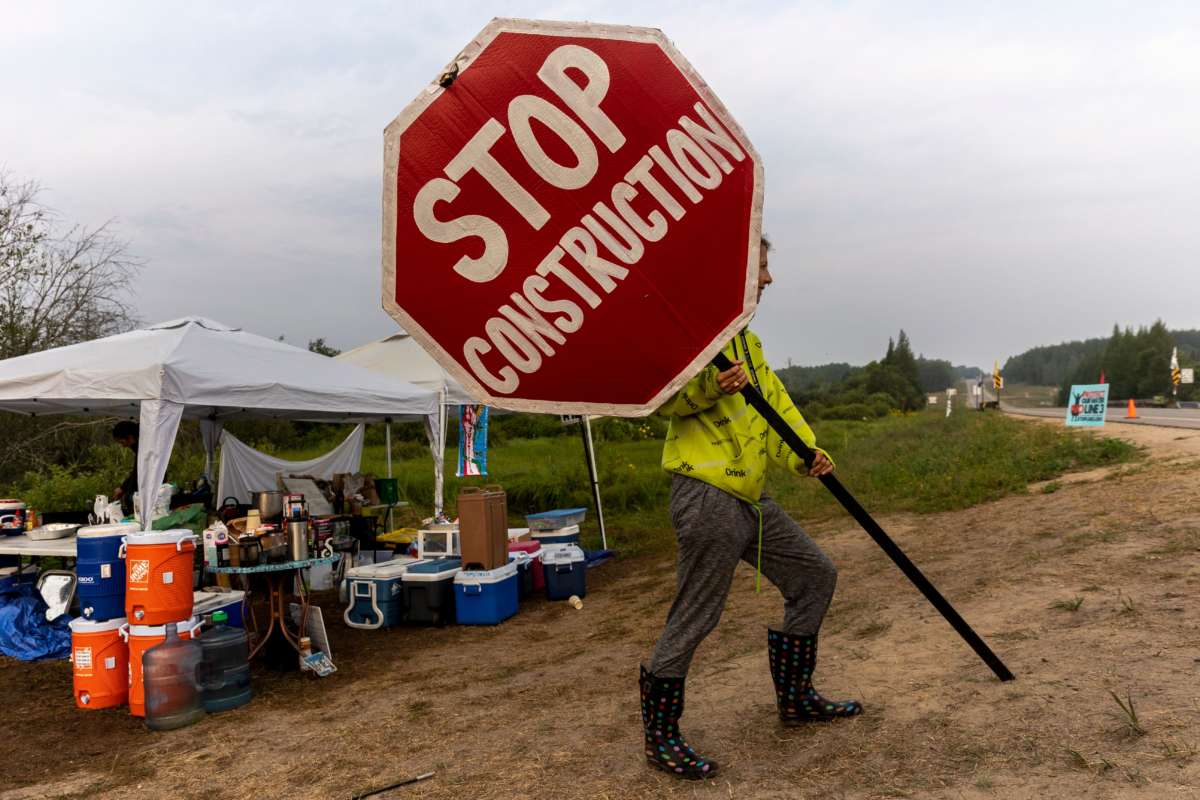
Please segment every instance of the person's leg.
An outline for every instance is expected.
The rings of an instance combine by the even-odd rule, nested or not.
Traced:
[[[685,677],[697,646],[718,622],[741,551],[752,527],[748,506],[729,495],[700,481],[675,475],[672,485],[671,513],[678,540],[677,592],[664,629],[647,666],[641,668],[640,684],[646,760],[649,765],[684,779],[704,779],[717,775],[718,764],[696,753],[684,739],[678,724],[683,713]]]
[[[719,621],[736,566],[749,538],[757,533],[756,518],[751,507],[717,488],[698,480],[676,475],[673,479],[670,508],[677,539],[677,592],[665,625],[648,664],[649,671],[659,676],[682,678],[686,675],[696,648]]]
[[[781,591],[785,601],[782,631],[794,635],[815,635],[819,630],[833,596],[837,580],[837,571],[832,561],[792,518],[785,513],[770,497],[764,495],[760,505],[762,516],[762,574]],[[758,559],[758,540],[757,532],[742,553],[742,559],[754,566]]]
[[[815,542],[769,497],[764,496],[761,506],[763,527],[761,549],[762,573],[779,588],[785,599],[784,621],[781,630],[767,630],[770,666],[776,689],[778,710],[782,721],[789,725],[854,716],[862,713],[862,705],[856,701],[831,701],[821,696],[812,686],[817,650],[817,635],[836,586],[837,569]],[[743,558],[752,564],[758,561],[758,540],[746,547]]]

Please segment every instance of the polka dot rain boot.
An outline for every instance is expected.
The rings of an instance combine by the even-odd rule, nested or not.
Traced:
[[[817,647],[817,636],[796,636],[768,629],[768,643],[770,666],[776,690],[779,715],[785,725],[792,726],[812,722],[821,722],[860,715],[864,709],[858,701],[832,701],[824,698],[812,687],[812,674],[815,667]]]
[[[687,744],[679,730],[678,722],[683,712],[685,678],[660,678],[647,671],[643,665],[640,677],[641,705],[645,736],[645,751],[647,764],[679,778],[689,780],[701,780],[713,777],[718,773],[718,764],[699,755]]]

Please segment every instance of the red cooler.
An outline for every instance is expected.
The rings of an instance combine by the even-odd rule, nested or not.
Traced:
[[[532,591],[537,592],[543,591],[545,587],[544,571],[541,556],[541,542],[535,541],[510,541],[508,545],[508,553],[524,552],[530,556],[529,569],[532,576]]]

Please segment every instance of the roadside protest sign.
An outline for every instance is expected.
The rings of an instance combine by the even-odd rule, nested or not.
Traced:
[[[1071,426],[1087,426],[1092,427],[1104,425],[1107,409],[1110,384],[1073,385],[1070,390],[1066,415],[1066,425]]]

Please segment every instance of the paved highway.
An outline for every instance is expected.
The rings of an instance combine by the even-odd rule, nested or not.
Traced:
[[[1139,424],[1156,426],[1200,429],[1200,409],[1149,408],[1137,408],[1138,419],[1126,419],[1127,409],[1110,407],[1106,416],[1106,423],[1118,423]],[[1064,419],[1067,412],[1066,408],[1021,408],[1002,403],[1003,410],[1008,413]]]

